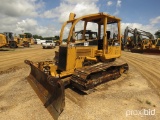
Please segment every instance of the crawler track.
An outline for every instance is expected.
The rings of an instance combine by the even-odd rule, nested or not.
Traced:
[[[123,73],[124,72],[128,71],[128,64],[123,62],[118,62],[114,61],[116,62],[106,63],[98,63],[94,65],[90,66],[86,66],[86,67],[75,70],[75,72],[71,77],[71,84],[79,89],[83,91],[91,89],[98,85],[107,81],[115,79],[119,77],[120,77],[121,73],[121,69],[123,69]]]

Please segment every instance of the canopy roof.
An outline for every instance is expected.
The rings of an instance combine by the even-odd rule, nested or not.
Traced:
[[[107,18],[107,22],[108,24],[112,23],[116,23],[121,20],[120,18],[113,16],[110,15],[102,12],[103,13],[99,13],[87,15],[80,17],[66,22],[73,22],[78,20],[79,21],[80,20],[89,22],[98,23],[102,25],[103,23],[103,18],[107,17],[105,18]]]

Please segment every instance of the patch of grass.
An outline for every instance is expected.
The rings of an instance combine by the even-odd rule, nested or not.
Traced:
[[[136,100],[140,103],[143,103],[143,101],[139,99]]]
[[[151,102],[147,100],[146,99],[146,104],[151,105]]]
[[[0,48],[0,51],[15,51],[15,49],[7,48]]]
[[[156,105],[153,105],[153,107],[156,107]]]

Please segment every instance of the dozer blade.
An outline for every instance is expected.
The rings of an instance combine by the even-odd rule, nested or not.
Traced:
[[[59,116],[63,110],[65,104],[64,87],[63,83],[59,78],[55,78],[52,76],[46,74],[35,66],[31,61],[25,60],[24,62],[29,65],[30,65],[31,69],[30,75],[27,78],[28,81],[36,93],[43,103],[44,105],[48,110],[54,119],[57,120]]]

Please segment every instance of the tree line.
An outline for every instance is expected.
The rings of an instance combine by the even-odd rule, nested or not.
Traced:
[[[155,34],[156,38],[160,38],[160,31],[159,29],[156,33],[155,31]]]
[[[33,37],[35,39],[48,40],[59,40],[59,36],[49,37],[44,37],[37,35],[33,35],[30,33],[23,33],[26,34],[27,37],[29,38]]]

